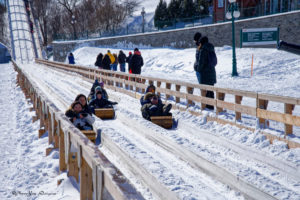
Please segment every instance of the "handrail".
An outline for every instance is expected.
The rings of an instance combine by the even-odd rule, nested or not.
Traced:
[[[19,84],[26,96],[31,98],[35,110],[37,115],[36,119],[40,118],[40,124],[41,128],[39,132],[42,134],[48,130],[48,134],[49,144],[54,144],[54,148],[59,148],[59,167],[60,171],[69,170],[69,175],[72,174],[77,177],[80,170],[80,199],[103,199],[103,189],[106,188],[106,189],[114,199],[119,199],[123,200],[128,199],[132,199],[141,200],[145,198],[136,190],[124,176],[102,153],[88,138],[71,123],[68,119],[43,93],[37,86],[33,85],[33,82],[26,73],[19,68],[17,64],[13,61],[13,65],[18,73],[17,79]],[[75,148],[77,152],[71,152],[71,146]],[[76,157],[76,161],[71,161],[72,155]],[[73,172],[71,174],[71,169],[78,169]]]
[[[151,77],[136,75],[113,71],[66,64],[62,63],[36,59],[36,63],[44,64],[48,66],[78,73],[79,74],[92,81],[96,78],[100,79],[105,82],[108,88],[134,96],[140,96],[138,92],[144,92],[147,86],[152,83],[156,83],[157,92],[165,94],[167,100],[170,96],[174,96],[176,103],[180,103],[180,100],[185,100],[188,107],[196,102],[200,103],[203,110],[208,105],[216,106],[216,114],[218,115],[224,111],[224,109],[234,111],[235,119],[234,121],[223,120],[215,119],[218,121],[224,122],[224,121],[234,125],[241,126],[237,122],[242,120],[242,113],[256,117],[258,119],[260,128],[267,128],[269,125],[267,120],[272,120],[280,123],[284,123],[285,129],[285,135],[280,137],[265,133],[264,134],[271,142],[275,139],[281,140],[287,142],[289,148],[300,147],[299,143],[287,140],[288,135],[293,133],[293,126],[300,126],[300,117],[292,113],[296,105],[300,105],[300,99],[298,98],[289,97],[267,94],[224,88],[215,87],[207,85],[195,84],[179,81],[169,80]],[[267,110],[268,106],[268,102],[284,103],[284,109],[282,112]],[[243,105],[243,101],[244,97],[253,99],[256,103],[251,106],[247,105]],[[216,94],[215,99],[207,98],[206,95],[206,91],[214,91]],[[234,102],[225,101],[225,95],[229,94],[234,96]],[[199,94],[195,93],[199,90]]]

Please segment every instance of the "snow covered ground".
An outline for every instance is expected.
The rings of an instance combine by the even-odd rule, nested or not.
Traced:
[[[116,106],[117,119],[105,121],[97,119],[94,125],[126,152],[170,190],[175,192],[182,199],[244,199],[241,194],[233,190],[229,190],[226,186],[194,168],[191,164],[171,154],[159,145],[148,140],[144,135],[148,134],[165,138],[174,144],[178,145],[184,150],[206,159],[226,169],[239,177],[243,178],[279,199],[300,199],[299,177],[300,155],[300,149],[288,149],[284,143],[275,141],[272,146],[258,131],[254,132],[239,129],[228,125],[224,126],[211,122],[206,122],[205,118],[193,116],[187,112],[173,111],[173,116],[180,121],[177,129],[168,131],[141,118],[139,101],[123,94],[108,90],[110,98],[120,103]],[[297,66],[299,69],[299,58],[294,55],[272,49],[238,49],[238,69],[240,76],[235,78],[230,77],[231,65],[231,52],[229,47],[217,48],[219,63],[217,67],[218,79],[218,84],[233,88],[233,83],[240,89],[279,94],[283,91],[288,95],[299,97],[297,90]],[[75,74],[58,72],[35,64],[21,66],[57,106],[64,111],[78,93],[88,94],[91,84]],[[151,49],[141,49],[145,62],[142,72],[143,75],[179,80],[196,83],[192,66],[194,57],[194,49],[179,50],[171,49]],[[57,188],[55,184],[59,176],[57,169],[57,157],[51,162],[56,162],[53,177],[46,176],[46,182],[54,184],[50,186],[40,182],[43,188],[49,188],[46,192],[52,192],[67,199],[73,199],[67,194],[79,187],[70,179],[66,178],[62,185]],[[147,199],[154,199],[154,197],[126,167],[117,156],[104,146],[100,148],[113,163],[121,170]],[[107,48],[85,48],[77,49],[74,53],[77,63],[89,66],[93,65],[96,55],[100,52],[105,53]],[[255,60],[254,76],[251,78],[249,69],[252,52]],[[272,80],[274,86],[261,88],[255,84],[266,85]],[[30,184],[28,188],[38,191],[40,189]],[[286,89],[282,82],[290,83],[290,88]],[[294,82],[283,80],[290,78],[292,73]],[[117,49],[109,48],[114,52],[118,51],[121,47]],[[286,68],[290,69],[291,73],[286,73]],[[279,62],[285,69],[277,66]],[[275,77],[282,77],[277,82]],[[254,82],[246,87],[247,82]],[[30,152],[24,157],[31,157]],[[273,75],[273,79],[269,74],[269,70]],[[204,111],[204,115],[212,113]],[[56,151],[50,155],[55,157]],[[75,188],[69,188],[73,184]],[[24,185],[23,191],[27,191]],[[286,170],[287,166],[291,170]],[[35,135],[36,141],[37,129]]]

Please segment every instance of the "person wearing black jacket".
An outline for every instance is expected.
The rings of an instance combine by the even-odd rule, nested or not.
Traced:
[[[99,68],[102,68],[102,64],[103,54],[101,53],[99,53],[96,60],[95,65],[96,66]]]
[[[129,67],[132,71],[133,74],[141,74],[141,67],[144,65],[142,55],[141,57],[141,52],[137,49],[139,48],[135,48],[134,50],[134,54],[131,58],[131,59],[129,63]]]
[[[113,102],[106,99],[102,98],[102,94],[101,91],[97,91],[96,95],[96,99],[92,100],[89,104],[89,106],[93,113],[95,113],[95,109],[100,108],[113,108],[113,105],[119,104],[117,102]]]
[[[102,65],[103,69],[110,70],[110,67],[111,61],[108,54],[105,54],[105,55],[102,61]]]
[[[125,68],[126,56],[121,49],[119,52],[118,58],[118,62],[120,66],[120,70],[121,72],[125,72]]]

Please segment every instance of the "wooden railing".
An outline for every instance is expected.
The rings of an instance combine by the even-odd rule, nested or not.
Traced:
[[[81,131],[74,126],[62,112],[50,101],[46,97],[37,86],[33,85],[29,77],[13,62],[16,71],[18,72],[17,81],[28,99],[30,98],[33,104],[33,108],[36,112],[36,117],[33,118],[33,121],[40,119],[40,124],[39,137],[47,131],[49,144],[53,144],[53,148],[49,148],[45,151],[47,155],[52,149],[59,149],[59,170],[62,172],[67,171],[69,176],[74,176],[77,181],[80,185],[80,199],[98,200],[103,199],[103,195],[104,187],[114,199],[144,199],[142,195],[138,192],[136,190],[124,176],[101,152]],[[80,177],[80,184],[79,181],[79,175]]]
[[[165,96],[168,99],[173,96],[176,103],[184,103],[188,107],[196,102],[201,104],[201,108],[204,109],[208,105],[213,105],[216,109],[216,114],[218,115],[224,111],[227,110],[233,111],[235,119],[231,121],[220,119],[217,117],[208,117],[208,120],[214,120],[223,123],[227,123],[251,130],[255,130],[255,128],[245,126],[239,122],[243,120],[242,114],[255,117],[258,120],[260,127],[265,128],[269,126],[268,120],[272,120],[284,124],[285,135],[282,137],[275,136],[264,132],[262,132],[271,142],[276,139],[286,142],[289,148],[293,148],[300,147],[299,143],[288,140],[286,136],[293,133],[293,126],[300,126],[300,117],[292,113],[296,105],[300,105],[300,99],[296,98],[279,96],[239,90],[230,89],[215,87],[207,85],[193,84],[185,82],[143,76],[111,71],[66,64],[37,59],[36,62],[42,64],[52,67],[78,73],[91,81],[95,80],[97,78],[105,83],[108,88],[127,94],[134,97],[139,98],[149,84],[154,84],[158,93]],[[283,112],[267,110],[269,102],[274,102],[282,104],[284,108]],[[206,97],[206,91],[212,91],[216,94],[214,99]],[[242,101],[247,98],[255,102],[251,107]],[[225,101],[225,97],[230,95],[233,97],[233,102]]]

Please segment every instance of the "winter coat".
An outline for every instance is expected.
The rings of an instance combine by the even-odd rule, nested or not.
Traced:
[[[126,55],[122,52],[120,52],[118,56],[118,61],[120,64],[124,64],[126,61]]]
[[[117,54],[114,53],[113,55],[114,59],[114,63],[113,61],[112,64],[118,64],[118,58]]]
[[[97,57],[95,64],[95,66],[99,67],[103,67],[101,66],[102,64],[103,55],[101,52]]]
[[[208,55],[210,51],[214,51],[214,46],[210,43],[207,42],[202,45],[200,49],[196,51],[196,61],[193,69],[201,74],[201,84],[214,85],[216,82],[216,74],[215,67],[210,67],[208,64]]]
[[[115,57],[109,52],[107,54],[109,57],[112,65],[115,61]]]
[[[75,60],[74,56],[69,55],[68,57],[69,63],[70,64],[75,64]]]
[[[102,61],[102,65],[103,69],[110,70],[110,67],[111,61],[109,57],[109,55],[105,54],[105,55]]]
[[[83,111],[79,113],[76,113],[74,110],[70,109],[68,110],[67,110],[65,114],[74,125],[75,126],[79,129],[82,130],[92,130],[92,124],[93,124],[95,120],[94,119],[90,114],[86,113]],[[85,116],[82,118],[80,118],[80,114]],[[76,118],[75,120],[73,119]]]
[[[102,99],[97,99],[97,98],[93,100],[89,103],[89,107],[93,110],[93,113],[95,109],[100,108],[112,108],[112,105],[116,105],[117,103],[118,102],[113,102],[106,99],[100,98]]]
[[[146,120],[151,120],[151,118],[149,117],[156,116],[170,116],[172,115],[169,111],[172,106],[171,105],[167,105],[163,104],[160,102],[158,102],[158,104],[147,103],[142,106],[141,110],[143,118],[148,119]],[[169,110],[168,108],[169,106]]]
[[[129,67],[132,71],[133,74],[141,74],[141,67],[144,65],[143,60],[143,59],[140,52],[139,51],[135,51],[133,56],[131,58],[129,63]]]

